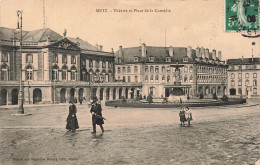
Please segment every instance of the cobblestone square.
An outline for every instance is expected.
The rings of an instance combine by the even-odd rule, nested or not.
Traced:
[[[102,135],[98,126],[96,135],[89,134],[92,130],[91,123],[91,116],[89,109],[86,105],[77,105],[78,110],[77,114],[80,128],[74,133],[66,132],[65,128],[68,111],[68,105],[54,106],[32,107],[25,108],[25,112],[33,114],[30,116],[11,116],[17,110],[0,110],[0,137],[1,151],[0,156],[1,164],[19,164],[23,165],[32,164],[139,164],[217,164],[253,164],[260,159],[259,155],[260,139],[259,119],[260,115],[259,106],[239,105],[217,107],[191,108],[194,120],[191,127],[180,127],[179,118],[178,114],[180,109],[142,109],[120,108],[103,107],[103,115],[106,119],[104,127],[106,132]]]

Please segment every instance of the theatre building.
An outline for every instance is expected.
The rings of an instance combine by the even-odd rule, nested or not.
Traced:
[[[65,32],[63,36],[48,28],[32,31],[23,31],[22,46],[22,55],[20,52],[20,38],[21,34],[17,33],[15,29],[0,27],[0,59],[1,63],[0,68],[0,105],[13,105],[18,104],[18,97],[20,77],[22,75],[23,96],[24,104],[51,103],[64,103],[73,100],[80,100],[89,101],[91,97],[96,96],[103,100],[107,100],[118,99],[123,94],[119,92],[124,88],[130,89],[136,93],[141,83],[130,83],[126,84],[120,83],[116,83],[114,79],[114,52],[107,52],[103,51],[102,46],[92,46],[89,43],[78,38],[71,38],[67,37]]]
[[[256,58],[252,57],[253,58],[228,59],[227,62],[228,66],[229,64],[228,73],[228,93],[231,97],[234,96],[239,96],[253,98],[260,98],[260,91],[258,83],[260,82],[260,58]]]
[[[142,44],[141,46],[137,47],[124,48],[120,45],[118,51],[114,53],[116,57],[115,62],[115,77],[116,81],[125,82],[142,82],[142,88],[141,92],[142,96],[147,96],[151,94],[155,97],[169,97],[170,94],[177,95],[183,94],[192,97],[197,97],[201,94],[203,94],[205,98],[211,98],[215,92],[218,96],[222,96],[225,94],[227,86],[226,82],[227,78],[227,66],[224,61],[221,60],[221,53],[219,50],[217,55],[216,49],[209,53],[209,49],[201,48],[192,49],[191,47],[162,47],[146,46],[146,44]]]

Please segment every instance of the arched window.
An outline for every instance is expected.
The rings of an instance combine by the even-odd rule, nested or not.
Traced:
[[[154,66],[150,66],[150,72],[153,73],[154,71]]]
[[[253,86],[257,86],[257,80],[253,80]]]
[[[33,80],[33,72],[32,67],[27,67],[26,72],[26,80]]]
[[[155,72],[158,73],[159,71],[159,67],[157,65],[155,68]]]
[[[235,74],[233,73],[231,73],[231,78],[234,79],[235,78]]]
[[[193,82],[193,76],[191,74],[190,77],[189,82]]]
[[[72,67],[71,72],[71,80],[76,80],[76,73],[77,71],[75,67]]]
[[[99,60],[97,60],[95,64],[95,67],[98,68],[100,67]]]
[[[165,82],[165,75],[162,75],[162,82]]]
[[[170,81],[170,76],[168,74],[167,79],[167,83],[171,82]]]
[[[125,73],[126,72],[126,68],[124,67],[123,66],[122,72]]]
[[[188,71],[188,67],[186,65],[184,68],[184,73],[187,73]]]
[[[157,74],[155,77],[155,82],[158,82],[159,78],[159,76]]]
[[[190,66],[189,68],[189,72],[192,73],[193,71],[193,66]]]
[[[53,63],[58,63],[58,54],[54,54],[53,57]]]
[[[2,66],[1,69],[1,80],[7,81],[8,79],[8,71],[7,66]]]
[[[167,66],[167,71],[169,74],[170,70],[170,66]]]
[[[185,83],[188,82],[188,78],[186,74],[184,77],[184,81]]]
[[[154,80],[154,78],[152,74],[150,77],[150,82],[153,82]]]
[[[165,70],[165,66],[162,66],[162,71],[164,74]]]
[[[90,58],[89,63],[89,67],[93,67],[93,62]]]
[[[118,74],[122,73],[121,72],[121,68],[119,66],[117,70]]]
[[[131,69],[129,65],[127,68],[127,73],[131,73]]]
[[[247,85],[249,85],[249,80],[247,79],[245,83]]]
[[[86,60],[84,59],[82,59],[82,67],[86,67]]]
[[[146,75],[145,78],[145,82],[148,82],[148,75]]]
[[[104,61],[102,61],[102,68],[106,68],[106,62]]]
[[[62,80],[67,80],[67,67],[65,66],[63,66],[62,71]]]
[[[59,80],[59,73],[58,69],[59,69],[57,65],[55,65],[54,67],[53,65],[52,74],[52,80]]]
[[[138,73],[138,67],[136,66],[134,66],[134,72],[137,73]]]
[[[148,70],[148,66],[145,66],[145,72],[146,72],[150,71]]]

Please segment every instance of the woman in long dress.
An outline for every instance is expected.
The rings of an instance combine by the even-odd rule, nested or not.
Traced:
[[[69,109],[69,113],[67,119],[67,123],[66,128],[68,131],[68,132],[70,131],[75,132],[77,128],[78,129],[79,128],[77,119],[76,115],[77,111],[77,109],[74,103],[70,101],[69,104],[70,104]]]

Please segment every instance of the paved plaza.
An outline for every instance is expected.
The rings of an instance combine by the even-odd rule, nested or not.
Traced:
[[[191,127],[180,127],[179,118],[178,114],[180,109],[141,109],[123,108],[103,107],[103,116],[106,118],[104,127],[106,132],[102,135],[101,130],[97,126],[97,134],[92,136],[91,115],[87,105],[77,105],[78,111],[77,115],[80,128],[74,133],[66,132],[65,128],[68,111],[68,105],[32,107],[26,107],[24,112],[33,114],[29,116],[10,116],[18,111],[14,109],[0,109],[0,165],[19,164],[23,165],[32,164],[109,164],[113,165],[116,164],[182,164],[192,165],[210,164],[220,165],[227,164],[253,164],[260,159],[259,153],[260,151],[260,106],[245,105],[237,105],[218,107],[191,108],[194,120]]]

